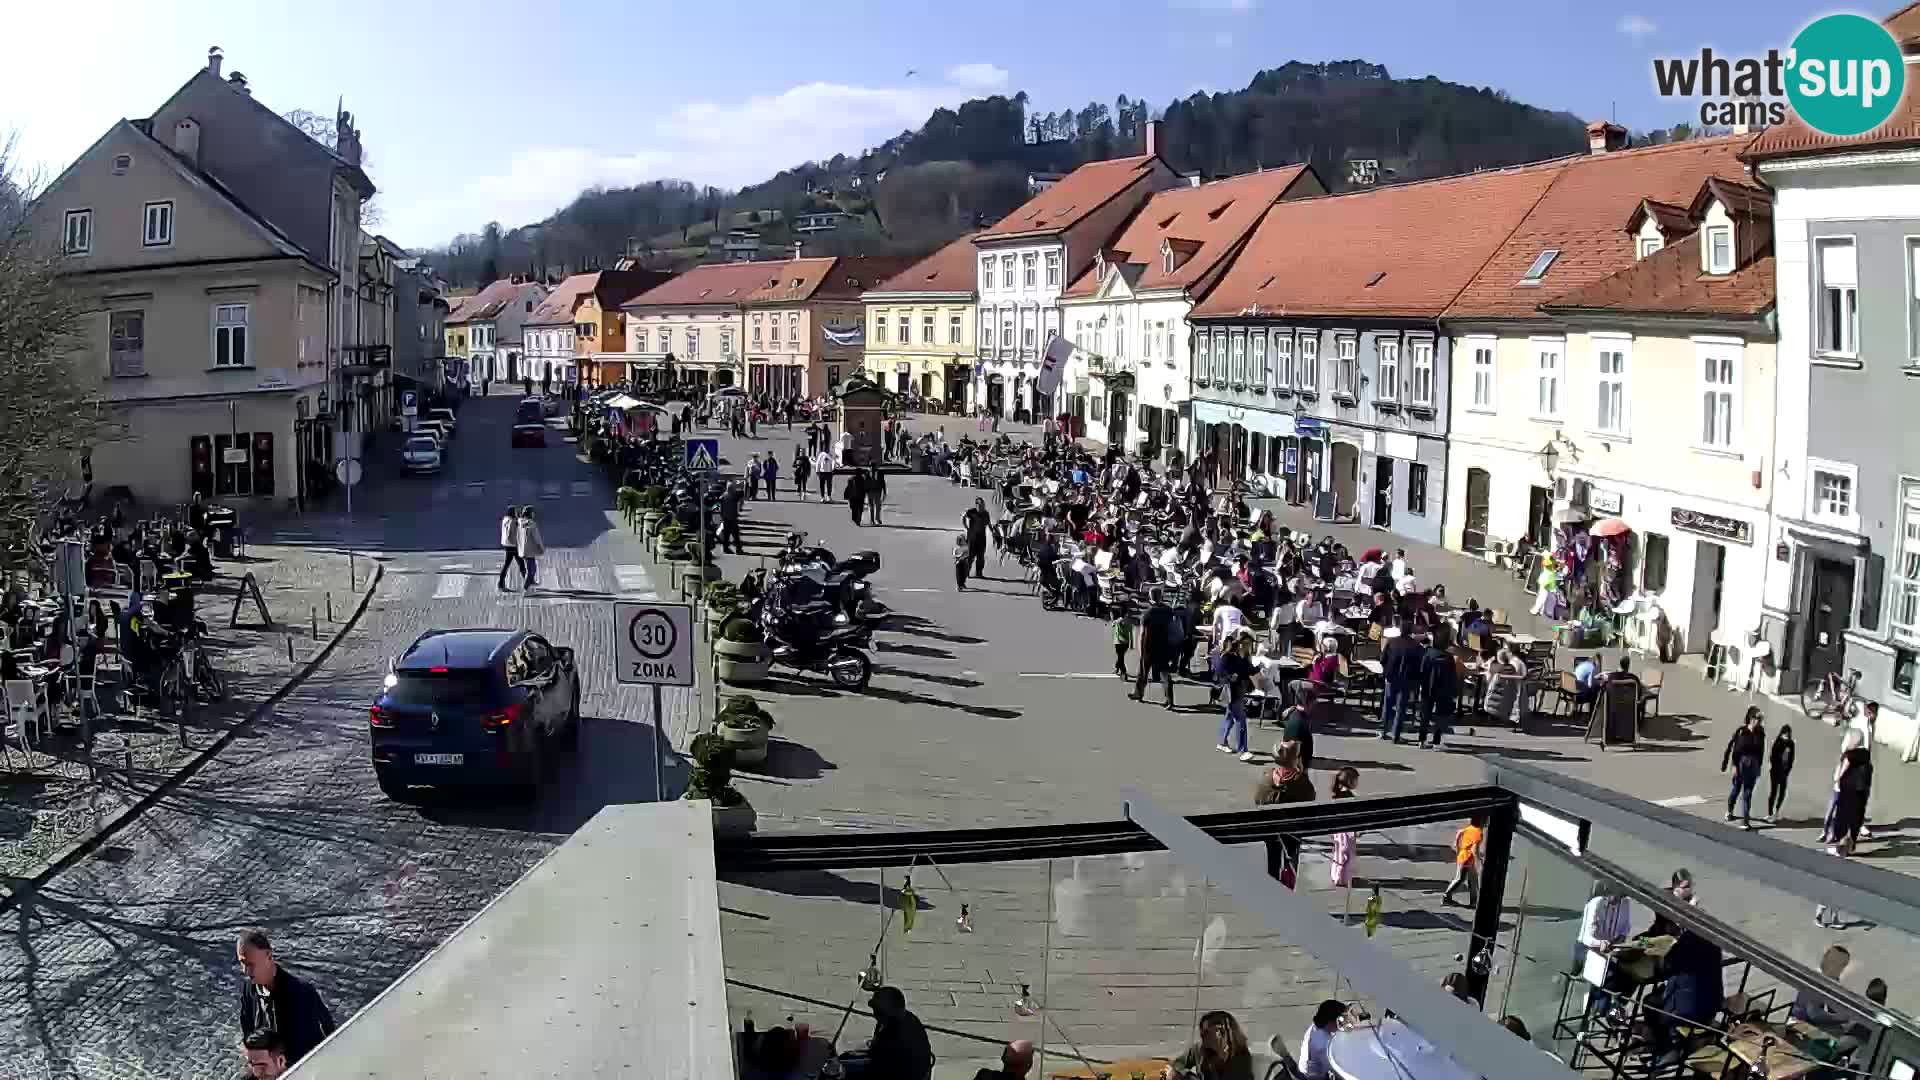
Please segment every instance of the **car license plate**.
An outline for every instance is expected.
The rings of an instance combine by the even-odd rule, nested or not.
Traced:
[[[415,753],[414,762],[420,765],[461,765],[464,761],[464,753]]]

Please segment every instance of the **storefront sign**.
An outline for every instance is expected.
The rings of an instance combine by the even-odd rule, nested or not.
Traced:
[[[1621,513],[1623,508],[1622,493],[1589,487],[1588,492],[1588,504],[1590,509],[1598,513],[1617,515]]]
[[[1299,461],[1297,447],[1289,446],[1285,448],[1284,467],[1284,473],[1288,475],[1297,474]]]
[[[1671,513],[1671,523],[1678,529],[1714,538],[1745,544],[1752,543],[1752,532],[1750,523],[1742,520],[1675,507]]]
[[[248,449],[244,447],[233,447],[222,450],[222,464],[231,465],[245,465],[249,459]]]
[[[256,384],[256,389],[263,390],[282,389],[291,385],[285,371],[277,369],[271,369],[261,373]]]

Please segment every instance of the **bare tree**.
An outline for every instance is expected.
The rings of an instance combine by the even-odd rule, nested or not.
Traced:
[[[39,184],[16,167],[11,138],[0,142],[0,523],[13,543],[51,513],[83,459],[95,447],[119,437],[121,430],[102,400],[97,373],[87,370],[82,337],[92,301],[63,278],[58,236],[35,234],[29,223]]]
[[[284,119],[330,151],[337,152],[338,147],[336,119],[310,110],[296,108],[282,115]],[[361,204],[361,226],[371,230],[383,224],[383,211],[379,204],[378,192],[372,197]],[[370,155],[362,146],[360,166],[363,171],[371,169]]]

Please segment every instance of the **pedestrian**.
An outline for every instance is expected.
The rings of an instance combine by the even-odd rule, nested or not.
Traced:
[[[850,473],[848,480],[843,490],[844,497],[850,509],[852,523],[858,526],[863,525],[862,516],[865,497],[865,474],[857,468],[853,468]]]
[[[817,452],[814,463],[814,472],[817,479],[820,501],[824,503],[830,501],[833,497],[834,464],[832,455],[827,449],[822,449]]]
[[[878,526],[882,524],[881,513],[887,490],[885,474],[877,463],[869,469],[866,481],[866,497],[871,524]]]
[[[763,471],[759,454],[754,452],[750,457],[747,472],[747,498],[757,500],[760,496],[760,488]]]
[[[1455,656],[1428,640],[1422,659],[1421,692],[1422,702],[1419,731],[1419,746],[1438,749],[1454,715],[1458,686],[1458,673]]]
[[[973,568],[972,572],[975,577],[984,577],[984,557],[987,544],[988,531],[991,519],[982,497],[976,497],[974,506],[968,509],[962,517],[972,554]]]
[[[499,523],[499,541],[504,554],[503,563],[499,571],[497,587],[502,591],[509,591],[507,580],[508,571],[518,564],[524,578],[525,566],[520,562],[519,549],[520,521],[518,506],[508,505]]]
[[[967,573],[968,565],[971,555],[971,550],[964,533],[957,533],[955,537],[952,553],[954,561],[955,580],[958,591],[966,591]]]
[[[1485,817],[1476,813],[1456,834],[1453,844],[1456,868],[1453,878],[1443,892],[1441,902],[1443,906],[1453,904],[1454,891],[1464,885],[1467,889],[1469,905],[1477,907],[1479,864],[1484,837]]]
[[[1163,590],[1155,586],[1149,593],[1149,607],[1140,620],[1140,652],[1132,700],[1144,701],[1145,685],[1150,678],[1160,681],[1164,688],[1164,709],[1174,709],[1171,669],[1172,654],[1176,645],[1171,639],[1174,611],[1166,604]]]
[[[1251,638],[1239,637],[1225,647],[1219,662],[1220,677],[1225,689],[1227,700],[1217,749],[1227,753],[1237,753],[1241,762],[1251,762],[1254,756],[1248,748],[1246,705],[1255,669],[1250,659]],[[1237,735],[1236,741],[1230,746],[1228,739]]]
[[[1114,673],[1124,680],[1128,677],[1125,667],[1125,658],[1133,643],[1133,615],[1123,608],[1116,608],[1110,624],[1110,632],[1115,654]]]
[[[296,1064],[334,1030],[336,1024],[320,993],[310,983],[278,963],[270,939],[263,929],[250,929],[239,934],[235,955],[244,975],[239,1000],[239,1024],[243,1039],[260,1031],[276,1034],[288,1065]]]
[[[1398,626],[1398,635],[1386,647],[1381,659],[1383,684],[1380,738],[1400,743],[1402,723],[1413,704],[1413,699],[1420,677],[1425,649],[1414,639],[1410,620],[1400,619]]]
[[[1770,824],[1774,823],[1776,815],[1783,807],[1794,762],[1796,749],[1790,724],[1782,724],[1771,746],[1769,756],[1769,786],[1766,804],[1766,821]]]
[[[748,437],[753,438],[757,438],[757,427],[760,411],[758,406],[749,407],[747,414]]]
[[[1311,769],[1314,758],[1314,737],[1321,701],[1325,699],[1322,689],[1309,687],[1299,696],[1298,703],[1286,713],[1282,721],[1281,744],[1291,744],[1297,749],[1302,769]]]
[[[744,554],[744,546],[741,538],[739,517],[744,494],[740,483],[736,480],[728,483],[720,501],[721,529],[719,537],[723,552],[731,554]]]
[[[1855,711],[1850,722],[1850,727],[1862,735],[1862,746],[1869,756],[1869,764],[1877,742],[1876,730],[1879,707],[1878,702],[1867,702]],[[1867,826],[1871,816],[1870,805],[1862,805],[1860,837],[1864,839],[1872,839],[1872,830]]]
[[[1722,772],[1732,769],[1732,779],[1727,802],[1725,820],[1733,822],[1736,799],[1740,803],[1743,828],[1751,831],[1751,806],[1752,796],[1767,749],[1762,721],[1762,710],[1757,706],[1749,706],[1740,727],[1733,732],[1723,752]]]
[[[769,450],[762,464],[762,480],[767,499],[771,501],[777,501],[777,483],[779,472],[779,460],[775,453]]]
[[[1843,752],[1836,767],[1834,786],[1835,795],[1829,854],[1851,856],[1863,829],[1873,778],[1873,765],[1870,752],[1859,729],[1850,728],[1843,742]]]
[[[805,501],[808,491],[808,484],[812,468],[812,462],[808,453],[796,445],[793,461],[793,469],[796,497],[799,501]]]
[[[261,1029],[245,1036],[242,1042],[247,1071],[245,1076],[253,1080],[273,1080],[284,1075],[288,1067],[284,1043],[277,1033],[271,1030]]]
[[[1357,834],[1349,831],[1334,834],[1331,841],[1330,870],[1330,884],[1341,889],[1352,885],[1352,864],[1357,844]],[[1344,766],[1334,775],[1330,798],[1334,800],[1355,797],[1360,773],[1354,766]]]
[[[1276,747],[1274,765],[1264,772],[1254,791],[1255,806],[1269,806],[1313,801],[1316,795],[1313,785],[1299,759],[1298,752],[1294,747],[1284,744]],[[1301,842],[1297,835],[1283,835],[1265,840],[1269,875],[1291,890],[1295,886]]]
[[[530,375],[523,375],[521,380],[523,385],[523,397],[531,397],[531,387],[532,383]]]
[[[537,586],[537,561],[544,556],[546,549],[541,530],[535,518],[535,508],[529,505],[523,508],[518,543],[524,578],[524,587],[529,590]]]

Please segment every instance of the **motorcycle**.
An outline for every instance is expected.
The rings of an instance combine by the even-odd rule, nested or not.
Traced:
[[[865,650],[871,647],[873,626],[866,622],[849,619],[821,600],[791,606],[784,602],[778,589],[762,599],[760,617],[764,636],[771,650],[773,662],[797,670],[827,674],[837,686],[851,690],[864,690],[870,681],[872,664]]]

